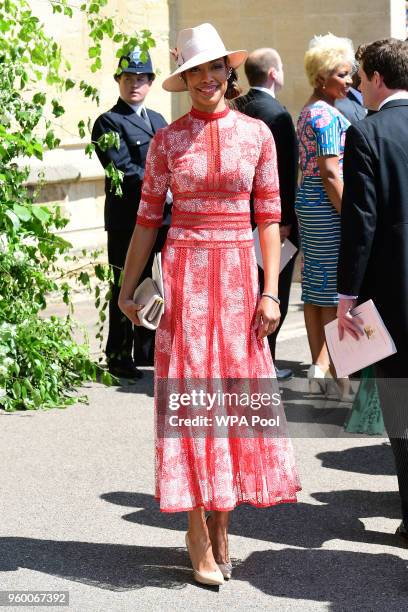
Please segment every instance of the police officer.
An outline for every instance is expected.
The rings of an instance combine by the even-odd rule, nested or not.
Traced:
[[[118,69],[114,77],[119,86],[119,99],[112,109],[98,117],[92,131],[92,139],[99,159],[104,169],[112,162],[116,168],[124,173],[122,186],[123,196],[117,196],[111,189],[111,179],[105,177],[105,228],[107,232],[108,252],[108,260],[113,269],[113,278],[112,295],[109,306],[109,330],[106,348],[106,355],[109,371],[116,376],[127,378],[139,378],[143,375],[135,366],[153,364],[154,333],[142,327],[133,329],[131,323],[121,312],[118,307],[120,273],[124,265],[127,251],[134,228],[139,204],[146,157],[150,142],[157,130],[167,125],[163,115],[145,107],[145,100],[156,77],[149,54],[146,61],[142,61],[139,48],[127,55],[120,58]],[[119,134],[119,150],[114,146],[104,151],[98,145],[98,140],[102,135],[113,131]],[[164,242],[166,230],[164,226],[158,236],[154,251],[160,250]],[[153,253],[140,280],[151,275],[151,269]]]

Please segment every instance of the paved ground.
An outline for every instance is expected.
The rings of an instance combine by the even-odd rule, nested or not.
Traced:
[[[184,545],[185,516],[160,514],[153,499],[152,370],[147,370],[143,380],[132,386],[105,388],[97,383],[86,388],[90,405],[79,404],[69,409],[45,412],[6,414],[0,412],[0,474],[1,490],[0,589],[70,591],[70,610],[77,612],[177,611],[182,610],[211,611],[248,610],[357,611],[408,610],[408,549],[393,535],[399,519],[399,506],[391,454],[386,438],[346,437],[341,426],[349,406],[312,398],[304,399],[304,375],[309,359],[298,290],[295,286],[290,313],[277,350],[282,365],[293,365],[299,377],[283,390],[303,488],[296,505],[259,510],[242,506],[233,512],[230,543],[235,564],[233,580],[219,589],[194,585]],[[89,328],[95,314],[89,303],[79,303],[77,314]]]

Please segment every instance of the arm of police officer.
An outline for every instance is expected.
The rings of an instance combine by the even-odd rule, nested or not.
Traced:
[[[95,123],[92,132],[92,141],[95,146],[95,151],[104,169],[112,162],[118,170],[122,171],[127,179],[135,178],[133,179],[143,180],[144,174],[144,168],[133,161],[127,144],[117,123],[112,120],[108,113],[106,113],[98,118]],[[116,131],[119,135],[119,150],[114,145],[103,151],[98,145],[98,139],[104,134]]]
[[[129,319],[136,325],[140,324],[136,313],[143,306],[133,303],[133,295],[156,239],[158,231],[163,221],[163,210],[170,181],[170,172],[167,160],[167,154],[168,148],[165,141],[164,130],[158,130],[151,142],[146,161],[146,171],[143,184],[142,195],[139,206],[136,224],[126,258],[122,285],[118,303],[120,308]]]

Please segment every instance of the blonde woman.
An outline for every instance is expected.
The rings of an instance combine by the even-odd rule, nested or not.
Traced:
[[[241,436],[237,427],[229,436],[213,429],[211,435],[188,423],[171,433],[163,425],[163,412],[170,406],[175,424],[182,410],[166,402],[165,392],[173,383],[177,389],[196,391],[196,385],[213,386],[220,380],[224,383],[249,380],[256,387],[259,381],[270,381],[275,375],[266,337],[277,327],[280,317],[277,293],[280,249],[279,225],[280,207],[276,153],[271,133],[265,124],[229,109],[225,101],[239,93],[234,71],[247,57],[246,51],[228,51],[214,28],[209,23],[179,32],[176,53],[178,68],[164,81],[163,88],[172,92],[188,91],[192,102],[191,111],[156,134],[150,146],[136,228],[128,252],[119,304],[124,313],[137,325],[137,306],[131,299],[161,223],[163,207],[168,186],[172,189],[174,200],[171,225],[162,255],[165,298],[165,311],[156,334],[155,356],[156,464],[156,496],[163,512],[188,512],[188,531],[186,539],[196,581],[206,584],[220,585],[232,575],[227,536],[229,513],[237,504],[246,503],[259,507],[295,501],[299,485],[290,440],[280,435],[272,437],[259,430],[251,437]],[[255,219],[259,227],[260,241],[265,263],[265,281],[263,297],[258,296],[257,267],[250,221],[250,191],[254,194]],[[280,416],[281,429],[285,425],[283,412]],[[206,521],[204,510],[211,512]],[[198,410],[186,414],[204,414]]]
[[[354,51],[350,40],[329,34],[313,38],[304,59],[305,71],[313,91],[301,112],[297,124],[300,164],[302,179],[295,206],[298,217],[303,257],[302,286],[302,299],[304,303],[304,314],[312,360],[308,375],[311,391],[325,390],[330,385],[332,391],[336,389],[329,370],[330,363],[324,335],[324,325],[336,318],[337,302],[337,264],[340,242],[340,216],[343,187],[342,166],[346,131],[350,123],[334,106],[336,100],[345,98],[352,83],[352,74],[354,67]]]

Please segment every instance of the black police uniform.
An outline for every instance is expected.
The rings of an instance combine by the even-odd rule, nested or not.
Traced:
[[[111,366],[130,369],[136,365],[152,365],[154,356],[154,333],[144,328],[136,328],[133,332],[131,323],[119,309],[118,302],[120,287],[119,283],[120,275],[135,225],[140,198],[145,163],[150,141],[157,130],[167,125],[164,116],[147,108],[147,122],[134,111],[135,110],[120,98],[112,109],[98,117],[92,131],[92,137],[99,160],[105,169],[111,162],[124,173],[122,186],[123,196],[117,196],[111,190],[111,180],[106,176],[105,183],[105,225],[108,241],[108,260],[113,268],[114,279],[109,307],[109,331],[106,349],[107,362]],[[120,139],[119,151],[114,146],[103,152],[96,143],[101,135],[111,131],[118,132]],[[164,243],[168,227],[163,226],[160,231],[151,256],[142,275],[141,280],[151,275],[153,252],[160,251]],[[142,63],[142,68],[130,61],[125,71],[136,73],[146,72],[146,67]],[[166,206],[165,215],[169,212]]]

